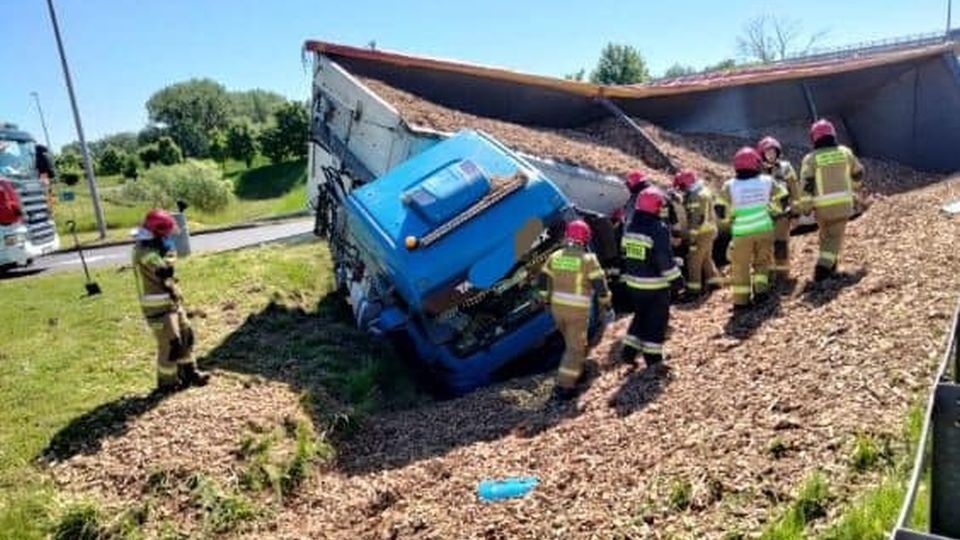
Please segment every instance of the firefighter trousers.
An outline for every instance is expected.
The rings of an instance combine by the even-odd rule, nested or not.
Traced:
[[[148,317],[147,321],[157,341],[157,378],[158,386],[163,387],[175,385],[179,382],[178,366],[194,364],[192,330],[183,308],[179,307],[164,314]]]
[[[831,271],[835,270],[838,264],[840,251],[841,251],[847,223],[848,219],[833,220],[827,221],[818,219],[819,235],[819,253],[817,262],[817,266],[824,268]]]
[[[590,311],[588,307],[581,307],[561,305],[553,303],[550,308],[556,325],[563,338],[565,347],[558,372],[557,385],[563,388],[573,388],[577,383],[582,375],[588,347],[587,338]]]
[[[702,291],[705,285],[716,285],[720,283],[719,275],[713,259],[713,248],[717,235],[716,231],[697,234],[691,238],[689,249],[686,259],[687,273],[686,287],[688,291],[695,293]]]
[[[629,289],[629,293],[633,315],[627,334],[623,339],[624,352],[631,359],[638,353],[642,353],[647,363],[654,363],[662,360],[669,321],[670,289],[652,290],[645,290]]]
[[[769,272],[773,262],[773,253],[774,231],[737,237],[732,241],[731,260],[731,281],[734,304],[740,306],[749,304],[753,294],[766,294],[769,290]]]
[[[775,221],[773,249],[773,265],[772,270],[775,277],[779,279],[788,279],[790,272],[789,243],[790,240],[791,218],[787,215],[779,217]]]

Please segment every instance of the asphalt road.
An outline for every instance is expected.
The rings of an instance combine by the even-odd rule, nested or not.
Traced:
[[[191,236],[190,243],[192,253],[215,252],[236,249],[281,240],[312,233],[314,222],[312,218],[227,231]],[[8,272],[3,278],[7,279],[43,273],[77,270],[81,269],[80,257],[75,251],[47,256],[35,261],[33,266]],[[90,268],[126,264],[130,261],[131,245],[120,245],[83,250],[86,261]],[[61,238],[61,245],[67,248],[69,239]]]

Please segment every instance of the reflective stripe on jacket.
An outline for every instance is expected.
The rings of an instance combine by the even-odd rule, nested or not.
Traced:
[[[771,215],[771,209],[780,208],[776,201],[782,194],[783,187],[777,185],[771,177],[764,175],[759,175],[751,178],[729,180],[723,185],[722,197],[731,207],[732,221],[731,231],[733,237],[745,236],[759,234],[774,230],[774,225]]]
[[[850,149],[844,146],[819,148],[805,156],[801,168],[801,176],[803,180],[803,200],[816,211],[818,218],[830,220],[849,218],[854,212],[854,192],[863,173],[863,167]]]
[[[541,276],[540,294],[552,303],[568,306],[589,308],[593,293],[596,293],[601,303],[609,303],[611,297],[603,270],[596,256],[576,244],[570,244],[553,252],[544,263]]]
[[[629,225],[621,243],[623,262],[621,273],[621,279],[628,287],[639,290],[660,290],[669,288],[671,281],[679,278],[681,274],[674,261],[670,240],[670,232],[666,225],[657,217],[638,211]]]

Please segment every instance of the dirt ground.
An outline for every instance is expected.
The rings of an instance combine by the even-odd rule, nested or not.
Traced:
[[[872,480],[852,472],[847,462],[856,433],[897,435],[908,407],[926,393],[960,282],[956,244],[960,221],[942,214],[939,205],[960,196],[960,178],[930,184],[937,178],[868,159],[868,183],[874,196],[868,212],[850,224],[841,266],[846,275],[819,287],[809,282],[816,255],[816,233],[794,237],[791,244],[794,283],[783,285],[778,296],[745,316],[732,317],[729,293],[720,291],[698,306],[673,307],[666,374],[631,369],[611,363],[629,319],[618,320],[592,354],[593,363],[583,393],[572,403],[550,401],[551,374],[518,379],[459,398],[372,416],[353,438],[340,445],[336,463],[308,480],[301,490],[248,533],[249,537],[336,538],[718,538],[733,530],[754,534],[776,515],[804,479],[818,468],[827,474],[838,500],[849,498]],[[277,382],[250,383],[239,377],[221,377],[210,387],[176,395],[131,422],[125,433],[105,439],[100,447],[51,465],[53,477],[71,492],[92,493],[111,503],[124,504],[142,499],[150,474],[158,469],[200,468],[230,484],[241,470],[234,452],[251,423],[269,424],[300,414],[298,393]],[[412,122],[446,130],[470,124],[526,151],[550,157],[578,157],[578,162],[616,173],[642,163],[589,133],[532,129],[444,110],[378,84],[371,84]],[[681,163],[719,179],[727,173],[721,159],[741,142],[708,136],[684,138],[647,127]],[[478,502],[475,491],[480,479],[513,475],[537,475],[542,483],[526,498],[489,504]],[[686,481],[692,486],[692,504],[685,510],[670,508],[671,488]],[[767,448],[777,437],[785,443],[785,454],[774,458]],[[163,515],[176,515],[177,501],[158,502]]]

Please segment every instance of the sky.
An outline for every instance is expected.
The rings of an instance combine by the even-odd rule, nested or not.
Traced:
[[[947,0],[844,1],[708,0],[575,0],[396,1],[346,0],[54,0],[87,139],[92,140],[111,133],[140,130],[148,121],[144,105],[152,93],[169,84],[193,78],[211,77],[232,90],[264,88],[294,99],[308,99],[309,77],[301,56],[302,43],[309,38],[362,46],[375,39],[378,48],[504,67],[527,72],[557,76],[594,66],[601,48],[610,41],[638,46],[655,76],[675,63],[700,67],[736,56],[736,38],[747,20],[767,13],[799,21],[804,32],[828,31],[819,47],[945,30]],[[31,92],[38,93],[54,148],[78,139],[45,0],[0,0],[0,28],[5,38],[0,49],[0,120],[13,121],[42,141],[43,133]]]

